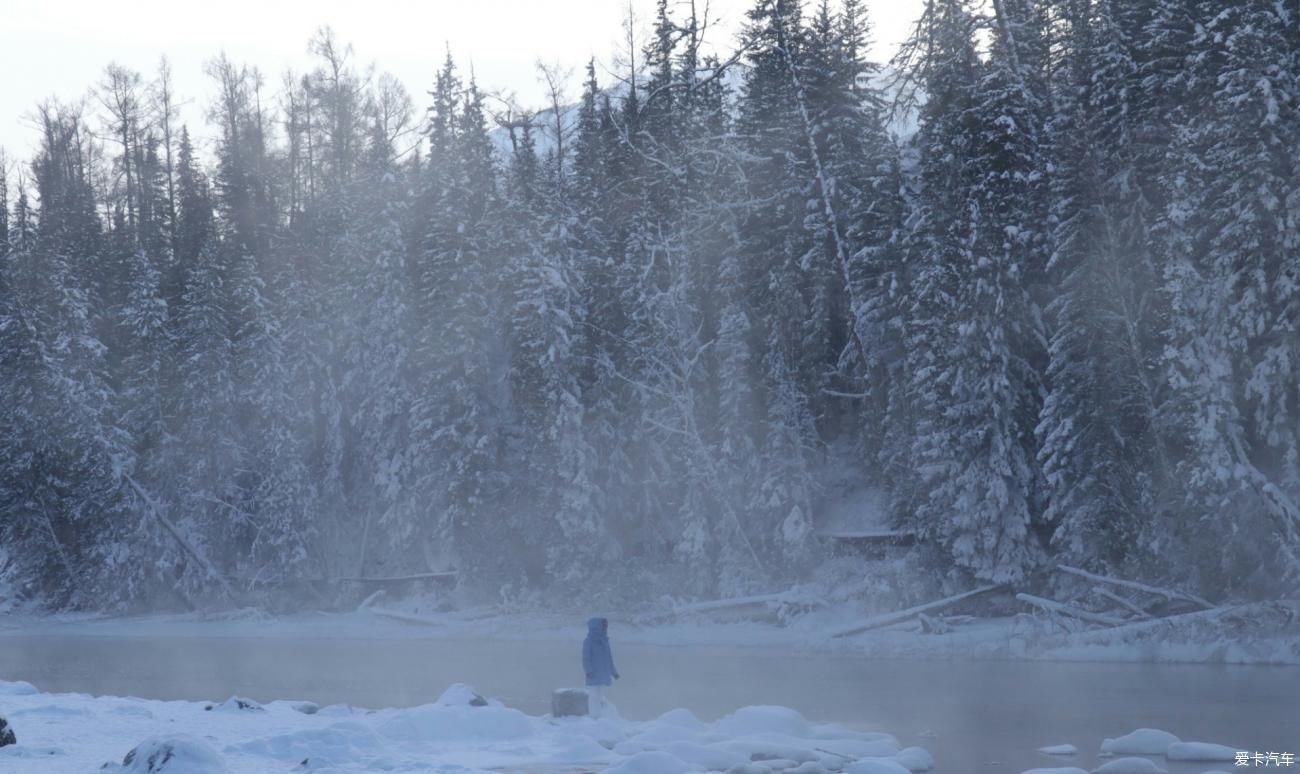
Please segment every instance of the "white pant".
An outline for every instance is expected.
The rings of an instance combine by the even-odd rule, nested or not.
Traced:
[[[600,685],[587,685],[586,692],[588,697],[589,707],[588,713],[590,717],[597,718],[601,717],[606,707],[607,702],[606,697],[606,693],[608,686]]]

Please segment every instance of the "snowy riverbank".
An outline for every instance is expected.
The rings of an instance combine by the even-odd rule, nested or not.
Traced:
[[[610,614],[618,642],[674,647],[703,646],[747,647],[892,658],[1029,659],[1089,661],[1300,665],[1300,601],[1247,605],[1111,628],[1090,627],[1044,615],[1027,614],[965,621],[943,632],[927,632],[914,620],[848,637],[833,637],[861,615],[847,606],[831,606],[789,617],[781,623],[750,618],[720,621],[701,616],[651,620],[635,614]],[[580,640],[585,632],[580,616],[483,608],[450,612],[431,612],[417,600],[347,613],[308,613],[275,617],[254,609],[218,613],[129,617],[74,615],[0,615],[0,636],[189,637],[217,638],[372,639],[437,638],[513,640]]]
[[[15,728],[20,744],[0,748],[0,769],[17,774],[79,774],[98,769],[145,774],[265,774],[272,771],[308,771],[331,774],[378,771],[458,772],[499,771],[556,772],[603,771],[612,774],[674,774],[692,771],[727,771],[761,774],[779,770],[793,774],[900,774],[932,768],[931,754],[919,748],[902,748],[894,736],[810,722],[792,710],[771,706],[742,708],[710,724],[684,709],[675,710],[649,721],[531,716],[490,699],[486,706],[471,706],[472,689],[453,685],[434,703],[412,708],[371,710],[343,705],[320,707],[305,702],[279,701],[263,705],[235,698],[220,704],[42,693],[27,683],[0,682],[0,706]],[[173,764],[149,768],[148,758],[159,761],[171,756]]]

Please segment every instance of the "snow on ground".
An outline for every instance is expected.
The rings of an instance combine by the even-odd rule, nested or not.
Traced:
[[[0,707],[15,729],[19,744],[0,748],[0,770],[14,774],[80,774],[101,769],[129,774],[261,774],[278,771],[308,771],[323,774],[352,774],[372,771],[469,773],[484,771],[556,772],[603,771],[612,774],[671,774],[713,771],[802,774],[928,771],[934,760],[920,747],[901,750],[894,736],[813,723],[788,708],[768,706],[745,707],[710,724],[679,708],[650,721],[633,722],[616,715],[601,719],[534,717],[491,700],[473,707],[474,692],[465,686],[452,686],[435,703],[411,708],[372,710],[343,705],[320,707],[306,702],[278,701],[263,705],[241,698],[215,703],[40,693],[27,683],[0,683]]]

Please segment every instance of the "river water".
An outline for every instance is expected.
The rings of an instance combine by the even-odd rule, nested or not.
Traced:
[[[750,704],[778,704],[795,708],[811,719],[891,732],[905,745],[918,744],[935,754],[939,774],[1015,774],[1036,766],[1069,765],[1094,768],[1101,740],[1144,726],[1168,730],[1188,741],[1212,741],[1248,751],[1300,753],[1300,669],[1288,667],[1013,661],[909,661],[752,648],[672,647],[617,643],[614,652],[623,678],[612,689],[611,698],[627,718],[646,719],[673,708],[685,706],[707,721]],[[220,700],[234,694],[262,701],[289,698],[372,707],[415,705],[432,701],[449,683],[463,682],[533,715],[548,712],[551,689],[580,683],[579,644],[553,641],[422,639],[347,639],[106,637],[11,634],[0,638],[0,679],[27,680],[46,691],[135,696],[154,699]],[[1230,763],[1167,765],[1171,774],[1238,770]],[[1037,754],[1036,747],[1072,742],[1081,752],[1071,760]]]

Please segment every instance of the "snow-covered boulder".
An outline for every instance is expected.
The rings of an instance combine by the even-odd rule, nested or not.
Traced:
[[[1181,741],[1178,737],[1169,732],[1157,729],[1145,728],[1140,728],[1128,734],[1117,738],[1107,738],[1102,742],[1101,751],[1102,755],[1164,755],[1170,746]]]
[[[17,744],[16,735],[4,717],[0,715],[0,747],[3,747]]]
[[[934,768],[934,759],[930,752],[924,748],[912,746],[899,751],[893,758],[911,772],[925,772]]]
[[[224,774],[227,770],[222,757],[203,741],[195,737],[184,735],[150,738],[126,754],[120,771],[124,774]]]
[[[1166,774],[1166,771],[1147,758],[1135,757],[1122,757],[1111,761],[1093,770],[1091,774]]]
[[[715,733],[727,736],[748,736],[756,734],[769,733],[783,734],[795,737],[805,737],[809,735],[810,729],[808,721],[796,711],[787,707],[758,705],[742,708],[718,720],[714,726]]]
[[[462,683],[455,683],[447,688],[435,703],[441,706],[462,706],[483,707],[488,706],[488,701],[471,687]]]
[[[1201,742],[1179,742],[1170,745],[1166,752],[1166,758],[1171,761],[1234,761],[1238,750],[1241,749],[1218,744]]]
[[[10,682],[0,680],[0,696],[26,696],[35,695],[39,692],[31,683],[20,681]]]
[[[586,716],[589,712],[588,696],[585,690],[568,688],[570,689],[560,689],[553,691],[551,702],[551,716],[556,717],[563,717]]]
[[[911,774],[907,768],[895,760],[888,758],[868,758],[851,763],[843,769],[844,774]]]
[[[210,711],[226,712],[265,711],[263,706],[254,700],[233,696],[218,705],[209,705],[204,709]]]
[[[1048,755],[1059,756],[1072,756],[1078,753],[1077,747],[1071,744],[1060,744],[1056,745],[1051,745],[1038,748],[1038,752]]]

